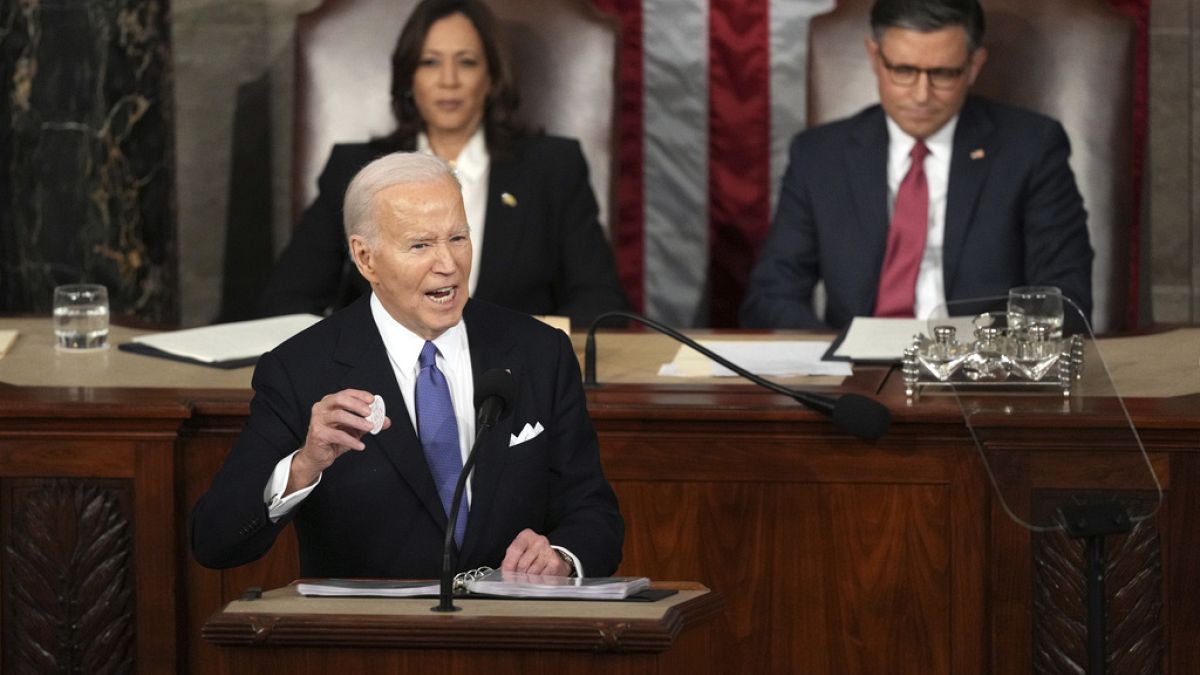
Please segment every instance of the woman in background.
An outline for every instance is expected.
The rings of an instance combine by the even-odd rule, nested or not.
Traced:
[[[261,302],[262,313],[274,315],[301,312],[321,313],[342,307],[370,289],[348,259],[342,220],[342,201],[346,187],[360,168],[379,156],[396,151],[419,151],[432,153],[450,164],[461,183],[473,248],[473,262],[469,284],[471,296],[527,313],[567,315],[575,325],[586,326],[598,313],[627,307],[617,278],[612,251],[599,224],[597,202],[589,182],[587,165],[577,140],[525,133],[512,117],[519,101],[511,69],[500,47],[497,22],[489,9],[477,0],[425,0],[417,5],[401,32],[392,59],[392,108],[398,124],[392,135],[366,143],[336,145],[318,181],[319,195],[303,214],[292,239],[276,265]]]

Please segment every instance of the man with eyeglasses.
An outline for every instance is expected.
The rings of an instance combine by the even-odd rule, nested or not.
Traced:
[[[932,317],[949,301],[1004,294],[1019,285],[1057,285],[1090,316],[1092,258],[1083,203],[1068,162],[1071,147],[1060,123],[1045,116],[967,95],[988,56],[982,44],[984,17],[977,0],[877,0],[871,10],[871,35],[864,40],[878,84],[880,103],[854,116],[802,132],[793,141],[773,226],[752,273],[740,316],[743,327],[842,329],[856,316]],[[813,292],[819,280],[825,284],[826,309],[823,321],[814,311]]]

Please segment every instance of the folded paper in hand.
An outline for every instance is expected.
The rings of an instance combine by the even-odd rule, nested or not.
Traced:
[[[122,350],[225,368],[252,365],[264,353],[273,349],[284,341],[321,320],[319,316],[308,314],[294,314],[284,316],[214,325],[191,329],[137,336],[130,342],[119,345]]]

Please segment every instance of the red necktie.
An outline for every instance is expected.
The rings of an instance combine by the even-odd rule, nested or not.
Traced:
[[[923,141],[917,141],[910,152],[911,166],[899,187],[894,205],[892,221],[889,229],[885,255],[877,295],[875,317],[914,317],[915,286],[927,236],[929,206],[928,187],[923,163],[929,152]]]

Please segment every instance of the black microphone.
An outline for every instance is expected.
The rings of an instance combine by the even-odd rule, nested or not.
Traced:
[[[432,611],[451,612],[460,610],[453,603],[453,570],[456,565],[456,551],[454,547],[454,535],[466,481],[475,463],[479,441],[485,431],[492,428],[507,412],[516,396],[516,384],[509,370],[494,369],[484,372],[475,383],[476,431],[475,439],[456,483],[444,541],[440,584],[439,603]]]
[[[891,412],[876,400],[857,394],[845,394],[835,398],[791,389],[761,377],[739,366],[708,349],[671,327],[640,315],[623,311],[609,311],[600,315],[592,322],[586,338],[584,361],[584,387],[595,388],[599,386],[596,377],[596,362],[595,331],[603,321],[610,318],[632,319],[684,344],[741,376],[762,387],[789,397],[809,408],[832,418],[834,425],[846,432],[863,439],[873,441],[882,437],[887,431],[891,422]]]

